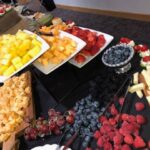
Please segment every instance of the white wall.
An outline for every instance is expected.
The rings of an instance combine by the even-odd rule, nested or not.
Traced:
[[[66,5],[69,6],[73,6],[89,8],[95,9],[106,10],[119,11],[123,12],[127,12],[143,14],[150,14],[150,0],[54,0],[56,4]]]

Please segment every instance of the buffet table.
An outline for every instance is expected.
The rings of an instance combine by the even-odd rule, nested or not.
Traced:
[[[120,87],[121,83],[125,80],[127,76],[137,71],[141,71],[140,64],[140,59],[138,55],[135,55],[132,61],[132,68],[129,72],[122,75],[116,75],[113,69],[108,68],[102,63],[101,59],[102,53],[82,68],[80,69],[68,63],[66,63],[62,66],[48,75],[45,75],[31,65],[25,70],[30,70],[32,73],[32,81],[33,95],[35,106],[36,117],[42,116],[47,117],[48,109],[56,106],[56,109],[63,112],[68,109],[72,108],[74,106],[75,102],[88,95],[91,91],[93,84],[97,84],[99,86],[95,90],[96,94],[101,92],[102,97],[95,97],[95,99],[102,99],[104,100],[111,97],[116,91]],[[107,47],[117,44],[121,37],[128,37],[135,40],[135,42],[150,45],[149,38],[150,40],[150,35],[148,34],[150,30],[149,23],[111,17],[92,14],[89,14],[60,9],[57,9],[52,12],[52,15],[60,17],[66,20],[70,19],[76,22],[80,26],[89,28],[104,32],[114,36],[114,41]],[[51,144],[58,143],[61,137],[62,136],[52,136],[34,141],[25,141],[23,137],[20,137],[20,150],[25,150],[30,149],[34,147],[46,144]],[[128,113],[135,114],[134,104],[139,98],[134,94],[128,94],[127,98],[128,102],[126,106],[123,111]],[[150,125],[149,121],[148,124],[144,125],[142,129],[141,135],[146,141],[150,140],[150,134],[149,129]],[[80,144],[81,145],[82,138],[78,137],[75,141],[71,147],[74,150],[81,150]],[[150,118],[149,116],[150,110],[147,101],[143,97],[142,101],[146,104],[146,109],[141,113],[148,117],[148,121]],[[95,148],[95,141],[90,144]],[[116,87],[115,90],[111,90],[112,85]],[[114,81],[108,80],[114,76]],[[103,94],[105,90],[105,95]],[[108,96],[106,99],[106,94]],[[64,144],[63,142],[60,144]]]

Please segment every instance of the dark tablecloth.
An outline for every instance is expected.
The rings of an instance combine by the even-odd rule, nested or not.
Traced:
[[[65,64],[59,68],[48,75],[43,74],[34,68],[34,74],[36,74],[36,79],[33,75],[33,84],[34,100],[37,118],[39,115],[47,116],[48,109],[53,107],[58,101],[63,100],[61,104],[57,109],[63,111],[68,108],[70,108],[74,105],[76,101],[85,96],[89,93],[89,82],[102,75],[104,76],[111,75],[108,68],[107,68],[102,64],[101,59],[102,53],[93,60],[85,66],[83,68],[79,69],[75,67],[68,63]],[[120,37],[125,36],[133,39],[139,43],[145,43],[150,45],[150,40],[149,42],[150,36],[150,28],[149,23],[118,18],[98,15],[83,13],[60,9],[57,9],[52,12],[55,16],[61,17],[66,20],[70,19],[75,21],[78,25],[90,28],[110,34],[114,36],[115,40],[109,46],[113,45],[117,43]],[[20,150],[29,149],[36,146],[41,145],[54,143],[58,143],[59,137],[52,136],[47,138],[31,142],[25,142],[22,136],[21,139]],[[134,103],[139,99],[135,94],[129,95],[128,96],[129,102],[123,111],[135,114]],[[150,139],[150,134],[149,130],[150,124],[146,124],[142,129],[141,133],[146,140]],[[139,59],[136,55],[132,62],[132,68],[131,72],[134,72],[140,70],[139,65]],[[148,117],[150,110],[148,105],[145,99],[142,100],[146,103],[147,107],[142,113]],[[73,149],[78,150],[80,149],[80,142],[79,138],[74,144]]]

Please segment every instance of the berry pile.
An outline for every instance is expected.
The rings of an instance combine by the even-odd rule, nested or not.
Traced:
[[[129,57],[131,53],[131,48],[127,46],[122,45],[118,45],[116,46],[115,46],[111,48],[107,51],[106,52],[105,54],[104,52],[104,61],[108,64],[115,65],[123,62],[127,60]]]
[[[97,145],[99,148],[103,148],[105,150],[130,150],[133,148],[137,149],[140,148],[145,148],[146,146],[146,144],[144,140],[140,135],[140,131],[143,124],[144,125],[146,123],[146,119],[143,115],[137,114],[136,116],[123,113],[124,114],[119,114],[119,112],[115,105],[113,104],[109,107],[108,112],[111,114],[108,116],[106,115],[100,116],[99,121],[101,124],[102,125],[100,129],[95,132],[94,137],[97,141]],[[119,104],[123,105],[123,98],[122,98],[120,99],[119,100]],[[143,105],[138,103],[135,106],[138,104],[138,111],[139,109],[139,108],[143,108]]]
[[[92,96],[90,95],[82,99],[78,102],[75,105],[74,109],[76,114],[75,117],[74,124],[73,124],[68,127],[68,131],[66,135],[66,139],[69,139],[75,132],[79,132],[79,134],[84,140],[82,144],[83,147],[86,148],[90,141],[92,137],[94,132],[99,128],[100,128],[100,124],[98,120],[100,112],[99,103],[100,102],[94,101],[92,100]]]
[[[54,110],[55,109],[50,109],[48,112],[48,116],[49,116],[48,120],[44,119],[43,117],[39,117],[32,125],[31,123],[30,127],[26,128],[24,135],[26,140],[36,140],[38,136],[39,137],[44,137],[48,135],[55,134],[53,135],[58,135],[62,134],[62,130],[66,122],[65,117],[61,114],[62,113]]]
[[[81,63],[85,62],[88,57],[91,56],[95,55],[96,53],[100,51],[100,48],[102,48],[106,42],[104,35],[100,34],[99,35],[95,32],[93,32],[87,29],[83,29],[76,26],[72,26],[74,27],[67,29],[67,33],[68,32],[80,38],[84,41],[86,42],[86,46],[82,49],[80,53],[79,53],[75,56],[75,60],[77,63]]]

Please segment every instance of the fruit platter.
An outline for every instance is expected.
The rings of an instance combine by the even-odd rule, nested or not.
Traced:
[[[1,45],[1,49],[0,54],[1,55],[0,62],[0,82],[3,82],[27,66],[31,63],[46,51],[49,47],[49,45],[40,37],[29,31],[25,30],[23,31],[19,30],[15,35],[8,35],[10,34],[2,35],[1,38],[1,42],[0,40]],[[6,44],[7,42],[7,46]]]
[[[91,29],[80,27],[74,27],[72,28],[67,30],[67,32],[68,32],[78,37],[79,37],[87,43],[87,45],[74,57],[69,61],[72,64],[80,68],[84,66],[93,59],[99,54],[110,44],[113,39],[113,36],[109,35],[108,34],[97,31]]]
[[[58,37],[54,36],[55,37],[42,36],[50,45],[50,49],[44,54],[36,61],[34,62],[34,66],[39,69],[39,70],[45,74],[49,74],[50,73],[65,63],[71,58],[79,52],[86,44],[85,42],[78,38],[74,36],[63,31],[60,31],[59,35]]]
[[[8,4],[0,4],[0,16],[3,16],[4,15],[11,10],[12,10],[12,6]]]

